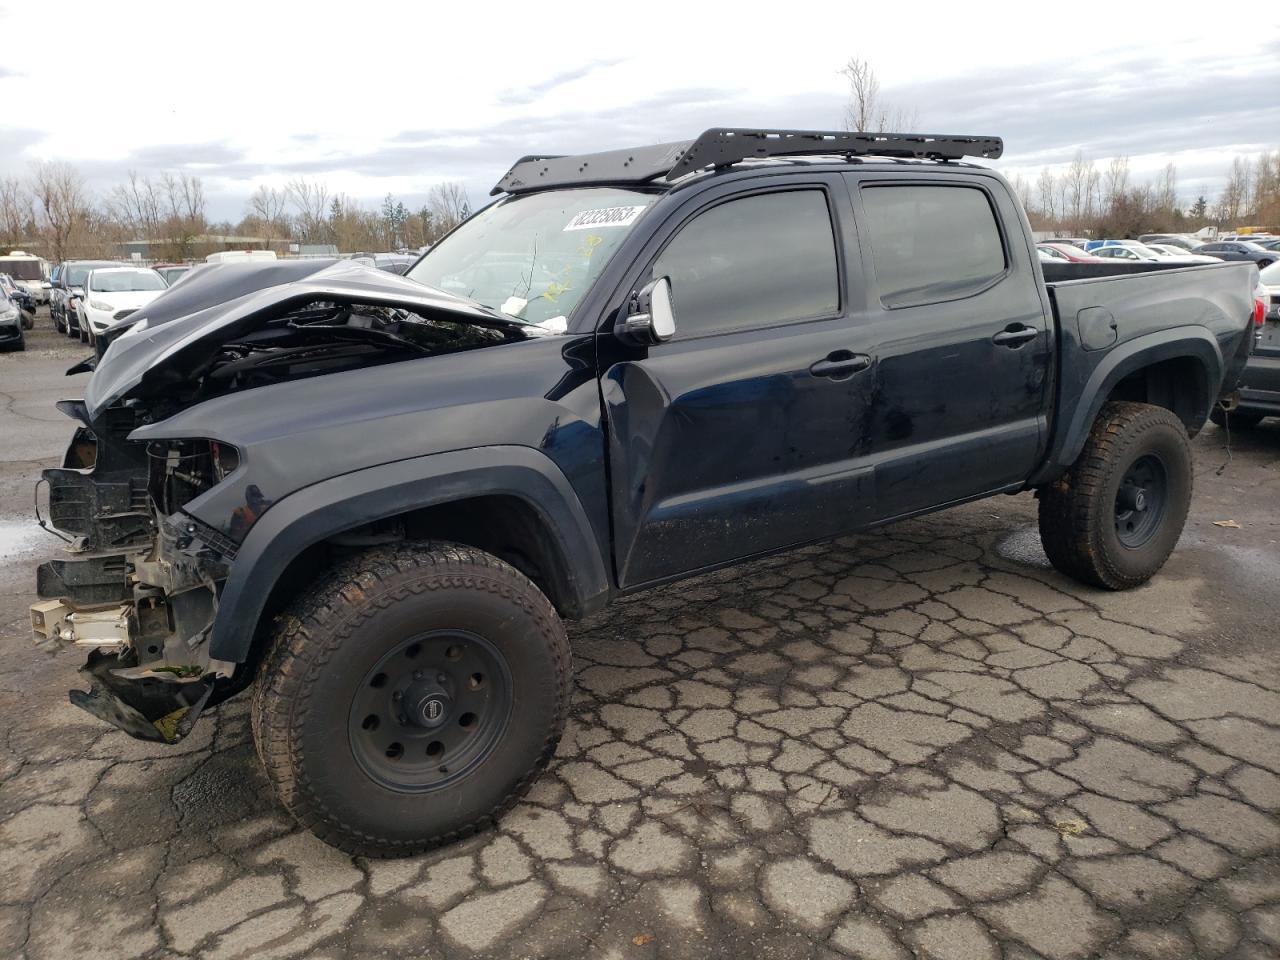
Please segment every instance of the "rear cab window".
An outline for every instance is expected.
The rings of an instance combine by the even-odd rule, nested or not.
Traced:
[[[955,300],[978,294],[1000,281],[1009,267],[998,221],[987,192],[972,185],[863,183],[861,192],[877,290],[881,303],[889,309]]]

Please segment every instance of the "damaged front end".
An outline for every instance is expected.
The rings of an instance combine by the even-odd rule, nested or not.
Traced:
[[[204,417],[212,433],[227,432],[230,437],[189,436],[176,427],[185,415],[226,403],[237,394],[314,378],[360,375],[374,367],[543,336],[545,332],[397,276],[348,264],[286,264],[260,270],[207,268],[140,311],[133,328],[115,338],[98,360],[83,401],[61,401],[58,408],[79,423],[61,467],[44,471],[49,515],[40,524],[66,535],[68,556],[40,564],[36,577],[40,602],[31,607],[33,638],[41,647],[72,646],[87,652],[88,691],[71,691],[72,703],[140,739],[171,743],[187,735],[203,710],[248,683],[248,667],[211,656],[210,644],[221,592],[246,534],[272,503],[339,467],[334,451],[313,456],[305,477],[297,459],[281,465],[271,453],[281,449],[279,437],[263,435],[262,423],[271,419],[288,429],[290,412],[268,403],[246,415]],[[293,411],[312,411],[314,432],[293,441],[323,446],[324,414],[316,414],[315,391],[292,395]],[[365,388],[348,378],[327,392],[340,398]]]
[[[44,471],[42,482],[48,485],[49,525],[70,535],[67,557],[47,561],[37,568],[37,591],[42,600],[31,608],[33,637],[45,650],[68,644],[89,653],[82,671],[89,682],[89,691],[71,690],[70,702],[140,739],[173,743],[187,734],[219,685],[228,686],[237,665],[209,659],[205,645],[216,613],[218,590],[235,555],[233,543],[176,510],[165,512],[174,499],[212,487],[234,469],[235,454],[213,440],[166,444],[129,442],[125,436],[136,424],[123,407],[102,420],[96,431],[84,426],[77,429],[62,466]],[[59,406],[72,416],[84,416],[83,403],[64,402]]]

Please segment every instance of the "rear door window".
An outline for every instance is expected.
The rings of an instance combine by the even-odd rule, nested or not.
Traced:
[[[1007,261],[998,223],[986,192],[976,187],[944,185],[864,185],[861,192],[866,215],[877,289],[881,302],[888,308],[911,306],[958,299],[978,293],[995,283],[1006,271]]]

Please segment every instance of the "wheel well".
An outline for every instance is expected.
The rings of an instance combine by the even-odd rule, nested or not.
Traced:
[[[1175,414],[1185,425],[1189,435],[1195,436],[1203,426],[1210,410],[1210,402],[1208,378],[1202,362],[1194,356],[1184,356],[1161,361],[1132,371],[1116,384],[1107,397],[1107,401],[1129,401],[1146,403],[1166,408]]]
[[[514,495],[487,495],[408,511],[309,546],[291,561],[276,580],[255,629],[250,654],[242,670],[251,677],[256,671],[271,633],[273,621],[296,596],[308,588],[337,558],[378,544],[406,540],[445,540],[480,549],[508,562],[535,583],[563,617],[580,616],[579,605],[567,563],[545,523],[534,507]]]

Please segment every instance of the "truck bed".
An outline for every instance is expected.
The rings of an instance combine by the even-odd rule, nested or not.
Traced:
[[[1045,264],[1041,265],[1056,319],[1058,364],[1048,463],[1035,479],[1042,483],[1071,463],[1102,404],[1118,385],[1116,371],[1122,369],[1126,357],[1141,351],[1157,361],[1166,349],[1170,360],[1194,352],[1209,373],[1209,382],[1181,416],[1192,436],[1202,427],[1212,404],[1236,389],[1253,344],[1252,311],[1256,269],[1251,263],[1224,263],[1186,266],[1155,264]]]

